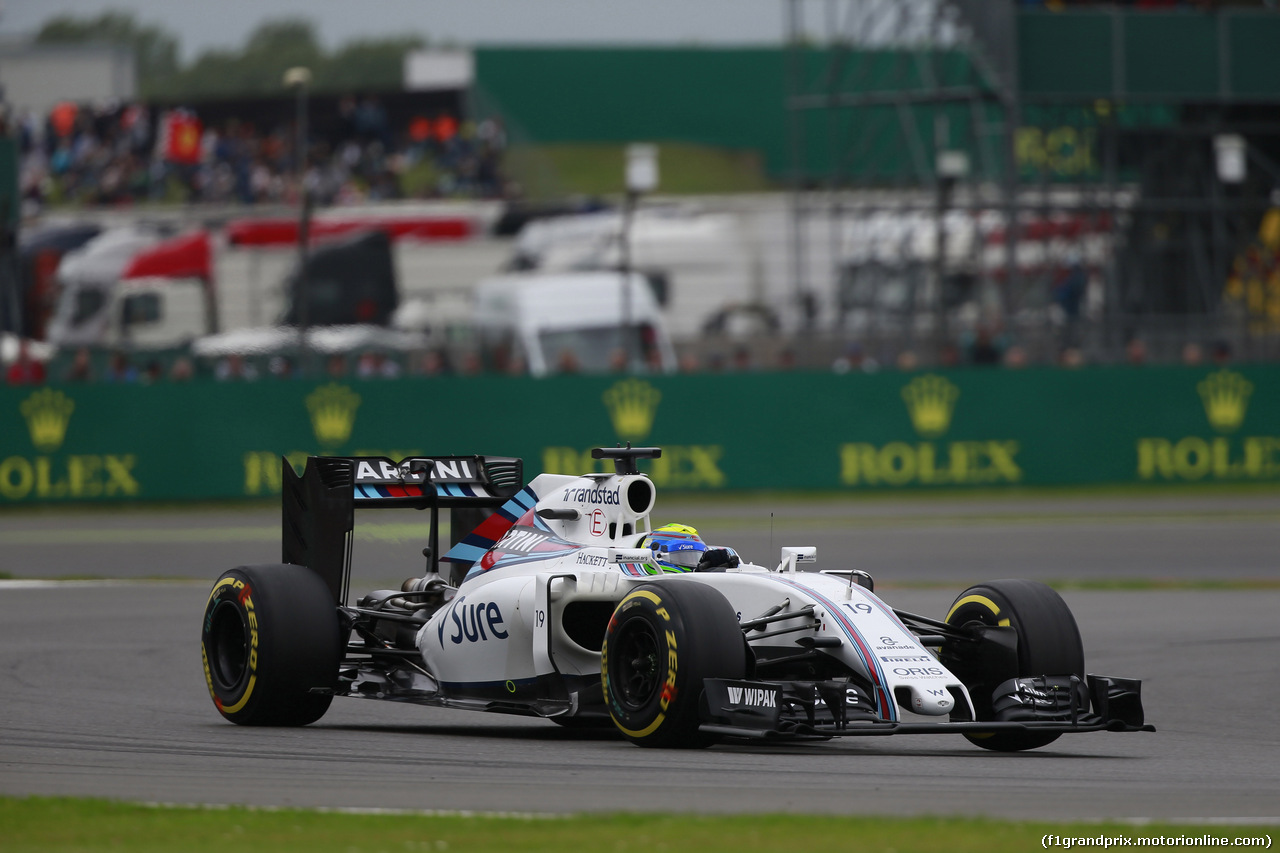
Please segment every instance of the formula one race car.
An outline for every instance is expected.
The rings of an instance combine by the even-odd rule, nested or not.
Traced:
[[[613,460],[615,474],[540,475],[524,486],[520,459],[479,455],[404,459],[311,457],[301,478],[284,462],[283,564],[246,566],[223,573],[210,593],[202,625],[204,671],[215,705],[226,719],[242,725],[304,725],[320,719],[336,695],[546,717],[569,726],[610,725],[641,746],[691,747],[726,738],[785,740],[913,733],[958,733],[987,750],[1014,751],[1041,747],[1065,733],[1145,730],[1139,680],[1085,674],[1082,644],[1074,618],[1062,599],[1048,586],[1025,580],[996,580],[964,590],[941,621],[892,609],[875,594],[870,576],[856,570],[800,571],[817,557],[813,547],[784,547],[776,569],[745,563],[732,548],[707,546],[689,526],[650,526],[656,491],[636,460],[660,456],[660,448],[626,448],[593,450],[594,458]],[[348,604],[354,507],[413,507],[430,511],[426,573],[396,590],[373,591]],[[439,554],[440,509],[449,509],[454,546],[442,558],[452,566],[444,577]]]

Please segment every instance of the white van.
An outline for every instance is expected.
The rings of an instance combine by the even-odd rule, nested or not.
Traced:
[[[664,291],[659,298],[666,312],[670,332],[682,340],[695,338],[709,319],[729,307],[762,301],[763,295],[752,271],[756,252],[744,235],[738,216],[725,213],[705,213],[679,205],[649,205],[636,211],[629,231],[629,261],[631,269],[645,273]],[[621,267],[623,218],[619,211],[601,212],[536,220],[520,230],[509,267],[550,273],[577,270],[617,270]]]
[[[475,290],[474,320],[481,345],[490,356],[522,357],[529,374],[537,377],[559,372],[596,373],[630,368],[659,372],[674,372],[677,359],[659,306],[646,279],[640,273],[597,272],[515,273],[481,280]]]

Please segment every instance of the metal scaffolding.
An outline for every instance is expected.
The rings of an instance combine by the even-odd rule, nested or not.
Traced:
[[[1273,318],[1268,295],[1245,281],[1261,218],[1274,203],[1271,188],[1280,185],[1280,127],[1272,104],[1248,103],[1224,84],[1216,95],[1144,97],[1125,84],[1125,40],[1118,35],[1109,42],[1114,98],[1025,91],[1019,76],[1019,18],[1014,3],[974,0],[787,0],[789,142],[791,153],[791,272],[794,301],[812,339],[865,352],[881,363],[953,364],[971,360],[985,346],[1008,358],[1041,362],[1138,358],[1145,347],[1153,358],[1175,359],[1187,344],[1214,345],[1251,358],[1280,357],[1280,273],[1276,274]],[[1239,144],[1248,177],[1224,176],[1221,149]],[[1088,71],[1083,58],[1059,68],[1063,80]],[[1224,34],[1234,22],[1226,13],[1214,20]],[[1232,68],[1229,49],[1222,46],[1221,68]],[[1122,34],[1124,21],[1116,10],[1114,29]]]

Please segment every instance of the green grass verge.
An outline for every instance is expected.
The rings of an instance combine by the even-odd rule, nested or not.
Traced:
[[[1043,582],[1058,591],[1132,592],[1173,591],[1230,591],[1253,590],[1261,591],[1280,590],[1280,579],[1261,578],[1206,579],[1117,578],[1104,579],[1048,580]],[[956,581],[889,581],[876,583],[877,591],[897,589],[955,589],[958,585]]]
[[[535,199],[556,199],[568,194],[597,195],[619,195],[624,189],[625,145],[587,144],[561,144],[555,145],[513,147],[506,156],[505,168],[528,196]],[[770,191],[778,189],[764,174],[761,158],[757,152],[716,148],[678,143],[659,143],[659,195],[715,194]]]
[[[1046,833],[1062,837],[1258,837],[1276,831],[1267,827],[1226,827],[1161,824],[1040,823],[948,818],[819,817],[794,815],[748,815],[721,817],[642,815],[571,816],[560,818],[450,814],[359,814],[298,810],[267,810],[155,807],[88,799],[0,798],[0,823],[5,851],[170,851],[222,853],[226,850],[321,853],[424,851],[524,853],[528,851],[649,851],[706,853],[808,849],[876,851],[931,851],[944,849],[951,853],[1020,853],[1039,848]]]
[[[1202,579],[1142,578],[1105,578],[1107,579],[1051,580],[1044,581],[1047,585],[1059,591],[1108,592],[1154,592],[1177,591],[1221,592],[1254,590],[1259,591],[1280,590],[1280,579],[1257,578]],[[93,574],[71,574],[35,577],[15,575],[9,572],[0,572],[0,581],[10,580],[54,582],[129,583],[205,585],[213,580],[169,575],[150,575],[122,578]],[[909,581],[877,581],[876,591],[897,590],[955,590],[964,584],[957,581],[939,580]]]

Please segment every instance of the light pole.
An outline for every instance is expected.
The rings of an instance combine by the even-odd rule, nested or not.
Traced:
[[[306,271],[308,251],[311,199],[306,185],[307,125],[307,90],[312,78],[311,71],[305,67],[292,67],[285,72],[283,79],[284,86],[296,92],[295,137],[295,172],[299,198],[298,247],[298,276],[294,289],[298,327],[298,371],[300,376],[307,376],[310,361],[307,337],[309,322],[309,289]]]
[[[1211,259],[1215,270],[1226,269],[1226,253],[1230,251],[1224,219],[1224,196],[1232,185],[1239,187],[1246,181],[1248,168],[1248,143],[1243,135],[1235,133],[1218,133],[1213,138],[1217,182],[1212,182],[1210,195],[1212,232]],[[1243,315],[1247,324],[1249,315],[1246,310]],[[1247,337],[1242,335],[1241,341],[1249,341]]]
[[[621,339],[629,372],[634,372],[635,360],[630,343],[632,321],[631,274],[631,229],[634,212],[641,194],[653,191],[658,186],[658,147],[651,144],[631,144],[626,148],[625,181],[626,187],[620,237],[620,262],[622,293]]]
[[[937,302],[937,321],[935,330],[936,348],[939,355],[948,342],[949,333],[946,284],[947,272],[947,244],[946,219],[955,185],[969,173],[968,157],[965,151],[942,148],[936,154],[936,220],[934,269],[935,295]]]

